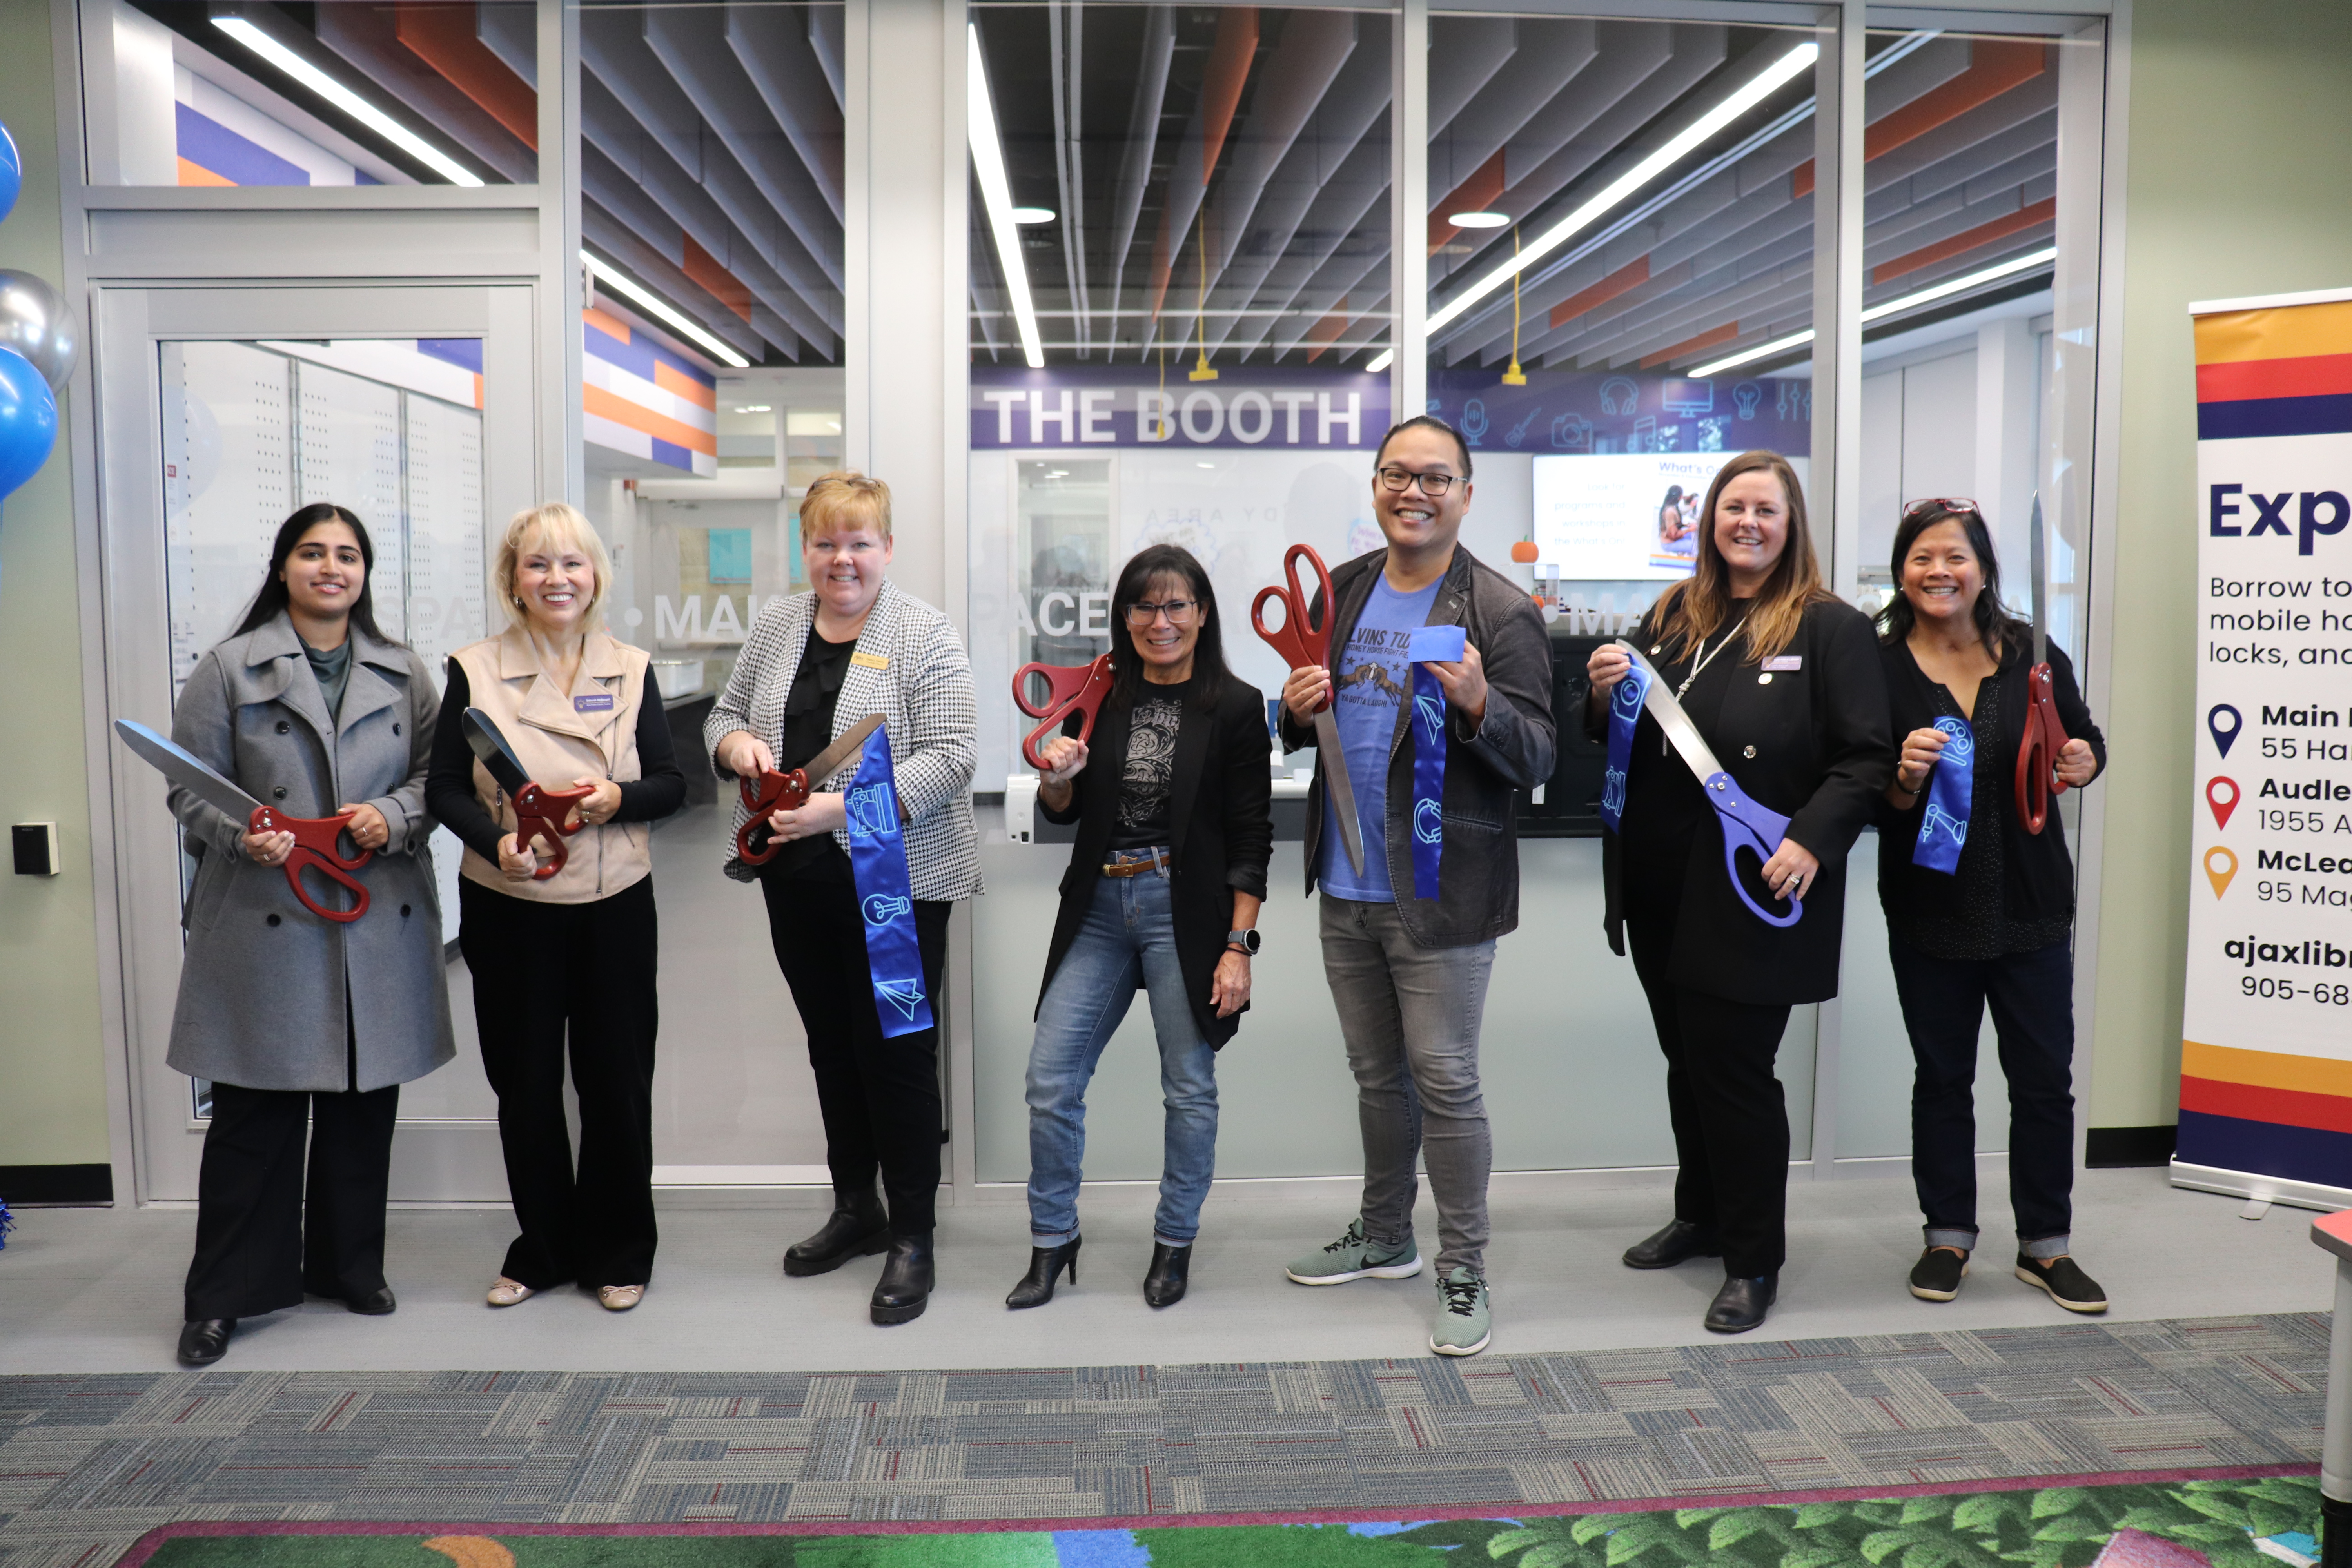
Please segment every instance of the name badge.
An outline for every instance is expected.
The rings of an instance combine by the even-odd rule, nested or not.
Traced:
[[[877,670],[887,670],[890,666],[889,657],[859,650],[852,653],[849,661],[853,666]]]
[[[1802,667],[1802,656],[1783,655],[1765,658],[1761,668],[1767,672],[1790,672],[1800,671]]]
[[[1466,629],[1458,626],[1430,626],[1412,629],[1409,637],[1408,658],[1416,663],[1428,661],[1458,662],[1464,659],[1466,644]]]
[[[614,696],[607,691],[573,697],[572,703],[576,712],[583,713],[607,711],[614,710],[615,700]]]

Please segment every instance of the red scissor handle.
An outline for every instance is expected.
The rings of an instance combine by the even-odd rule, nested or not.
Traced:
[[[1283,557],[1286,586],[1269,585],[1260,590],[1252,605],[1252,624],[1258,636],[1283,657],[1292,669],[1328,667],[1330,626],[1336,605],[1331,579],[1317,551],[1304,542],[1292,545]],[[1302,556],[1310,563],[1322,595],[1320,621],[1309,619],[1310,600],[1301,588],[1297,563]],[[1263,611],[1270,600],[1280,600],[1286,608],[1283,626],[1269,630]],[[1330,703],[1328,694],[1318,711]]]
[[[2028,833],[2039,835],[2046,826],[2050,796],[2065,792],[2068,786],[2055,773],[2058,755],[2069,739],[2057,715],[2051,667],[2044,662],[2032,668],[2028,674],[2029,700],[2015,775],[2015,795],[2019,816]]]
[[[752,841],[755,830],[766,826],[768,816],[778,811],[798,810],[811,796],[811,783],[803,768],[784,772],[763,769],[755,785],[751,780],[739,778],[739,795],[750,816],[735,834],[738,856],[746,865],[765,865],[779,850],[782,842],[771,835],[756,848]]]
[[[348,812],[326,818],[303,818],[286,816],[264,805],[252,811],[247,825],[248,833],[291,833],[297,841],[282,868],[297,898],[316,915],[337,923],[352,923],[365,914],[370,903],[369,890],[351,874],[373,859],[373,850],[362,850],[355,858],[345,859],[340,852],[339,838],[353,816]],[[314,900],[301,880],[304,870],[313,870],[351,892],[356,902],[348,910],[331,910]]]
[[[1061,726],[1074,710],[1083,715],[1077,739],[1083,743],[1089,738],[1098,712],[1113,684],[1110,656],[1105,653],[1087,665],[1068,667],[1029,663],[1015,672],[1013,682],[1013,700],[1024,714],[1043,721],[1024,741],[1022,753],[1025,761],[1041,773],[1050,771],[1041,754],[1040,742]],[[1042,676],[1049,686],[1045,701],[1033,704],[1028,695],[1027,681],[1032,675]]]
[[[566,790],[549,790],[530,782],[511,799],[517,819],[516,839],[518,851],[531,845],[535,838],[542,838],[553,850],[550,863],[533,871],[533,879],[543,881],[558,874],[569,860],[565,837],[577,833],[586,824],[572,817],[573,808],[594,794],[593,784]]]

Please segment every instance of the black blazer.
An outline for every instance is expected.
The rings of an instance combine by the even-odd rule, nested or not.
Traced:
[[[1218,1018],[1209,998],[1215,969],[1225,948],[1236,889],[1264,899],[1272,843],[1270,742],[1265,698],[1256,688],[1228,675],[1213,709],[1187,702],[1178,730],[1170,798],[1171,891],[1179,962],[1196,1024],[1213,1046],[1221,1047],[1237,1031],[1239,1016]],[[1115,824],[1129,735],[1129,708],[1114,700],[1099,714],[1087,768],[1075,780],[1069,810],[1058,813],[1038,803],[1048,821],[1079,824],[1071,860],[1060,885],[1060,902],[1039,997],[1039,1008],[1090,907]]]
[[[1797,1005],[1837,994],[1847,854],[1862,829],[1872,822],[1895,764],[1876,639],[1868,618],[1841,600],[1824,599],[1809,605],[1787,653],[1801,658],[1801,672],[1780,673],[1764,684],[1752,662],[1737,667],[1714,730],[1702,732],[1716,757],[1752,799],[1791,818],[1789,837],[1818,858],[1822,873],[1803,896],[1803,919],[1785,930],[1764,924],[1737,898],[1725,873],[1720,836],[1711,823],[1676,865],[1626,865],[1618,835],[1604,834],[1605,922],[1612,951],[1623,955],[1624,877],[1674,878],[1682,889],[1668,973],[1673,984],[1752,1005]],[[1657,640],[1654,609],[1631,638],[1645,651]],[[1655,722],[1644,714],[1643,744],[1659,744]]]
[[[2010,920],[2033,922],[2072,918],[2074,911],[2074,880],[2061,816],[2053,808],[2042,835],[2027,834],[2007,794],[2000,844],[2004,912]],[[1880,800],[1879,885],[1882,903],[1890,909],[1927,910],[1947,904],[1953,895],[1957,879],[1912,862],[1926,808],[1925,794],[1906,810]],[[2024,637],[2007,637],[1998,674],[2000,743],[1991,765],[2003,791],[2013,791],[2014,770],[2029,704],[2030,644]],[[1940,711],[1934,687],[1905,643],[1882,644],[1881,654],[1888,696],[1890,730],[1899,753],[1902,738],[1913,731],[1931,726]],[[2068,657],[2053,644],[2048,649],[2055,705],[2067,735],[2089,742],[2102,773],[2106,763],[2106,744],[2082,696]]]

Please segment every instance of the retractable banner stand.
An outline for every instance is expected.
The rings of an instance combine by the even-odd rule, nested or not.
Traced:
[[[2183,1058],[2176,1184],[2328,1208],[2352,1206],[2352,290],[2192,304],[2198,382],[2198,525],[2200,530],[2195,772]]]

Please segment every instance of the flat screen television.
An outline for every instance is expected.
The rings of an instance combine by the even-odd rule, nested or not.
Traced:
[[[1734,453],[1642,453],[1536,455],[1532,461],[1533,541],[1538,552],[1534,570],[1539,577],[1556,568],[1563,580],[1643,581],[1668,582],[1689,576],[1694,569],[1701,506],[1717,471]]]

